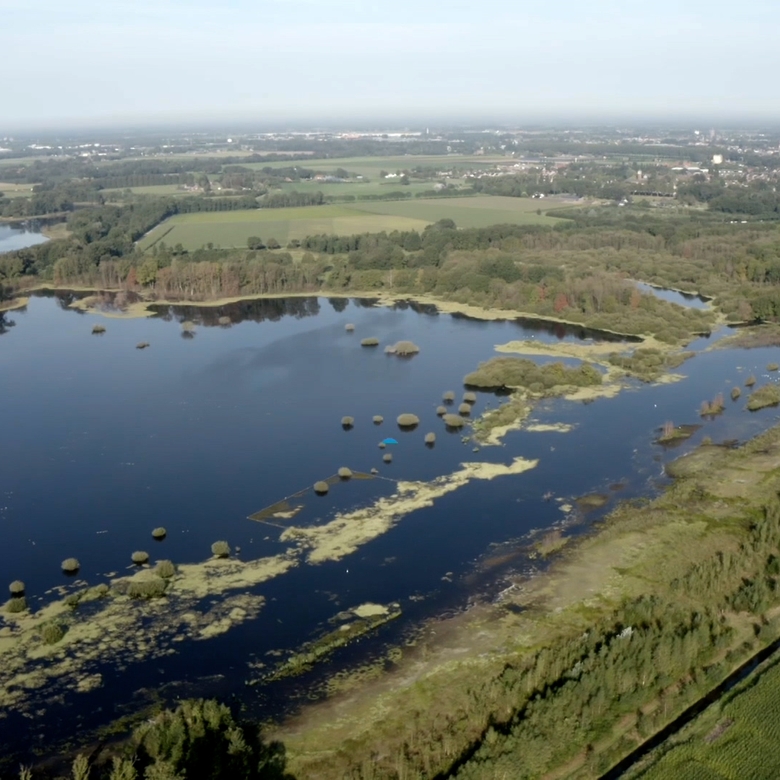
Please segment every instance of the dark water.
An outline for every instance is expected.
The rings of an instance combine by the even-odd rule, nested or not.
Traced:
[[[643,283],[636,283],[636,285],[641,291],[650,293],[659,298],[688,308],[705,309],[709,308],[709,299],[702,296],[689,293],[685,293],[674,290],[659,288]]]
[[[533,419],[574,424],[570,434],[519,432],[508,434],[505,446],[473,450],[458,434],[447,434],[435,413],[444,389],[462,393],[462,377],[494,353],[494,346],[517,338],[580,340],[580,329],[527,327],[515,322],[484,322],[438,314],[430,307],[376,308],[369,302],[309,298],[247,302],[220,308],[162,308],[154,318],[117,320],[65,309],[68,296],[32,298],[28,309],[8,315],[0,344],[0,391],[5,451],[0,477],[0,565],[8,580],[23,579],[33,604],[48,588],[65,582],[59,563],[69,555],[81,560],[81,576],[94,585],[108,572],[125,570],[136,548],[179,562],[206,560],[216,538],[241,547],[243,559],[281,553],[276,529],[248,520],[247,516],[347,466],[363,472],[375,467],[393,479],[428,480],[454,472],[466,460],[508,463],[515,457],[539,458],[538,468],[523,474],[470,483],[414,513],[342,561],[301,566],[254,589],[268,600],[259,617],[205,643],[182,643],[173,657],[135,664],[123,670],[102,664],[103,688],[47,705],[34,733],[12,712],[4,722],[2,741],[16,757],[70,735],[76,723],[83,732],[149,700],[138,690],[155,690],[167,699],[191,693],[237,697],[252,715],[276,714],[323,671],[301,681],[245,687],[255,676],[247,665],[275,648],[288,651],[318,635],[336,612],[367,602],[399,602],[404,616],[369,639],[335,655],[332,668],[362,658],[381,642],[397,640],[424,617],[464,606],[477,587],[500,589],[502,571],[475,578],[475,562],[502,544],[563,520],[559,502],[542,498],[548,492],[567,499],[597,490],[621,498],[650,494],[664,483],[663,463],[709,435],[716,441],[748,438],[777,421],[777,409],[744,412],[744,397],[673,453],[652,444],[663,422],[699,423],[698,406],[754,373],[761,383],[776,380],[764,367],[777,359],[778,349],[700,352],[679,370],[687,380],[659,387],[637,383],[615,398],[584,404],[559,400],[543,402]],[[311,503],[296,522],[364,505],[396,489],[392,481],[352,481]],[[358,345],[365,336],[376,336],[384,344],[411,338],[422,350],[415,358],[401,359]],[[401,412],[413,412],[423,420],[416,432],[400,432],[393,421]],[[392,465],[384,466],[376,443],[387,435],[398,439]],[[474,415],[503,400],[480,392]],[[161,524],[169,530],[167,540],[153,547],[150,530]],[[187,318],[196,324],[195,337],[184,338],[179,323]],[[427,430],[439,435],[434,450],[422,446]],[[339,421],[347,414],[356,418],[355,428],[344,432]],[[102,336],[90,335],[95,322],[108,328]],[[230,316],[232,328],[218,327],[219,316]],[[703,351],[718,335],[692,345]],[[371,424],[375,413],[386,418],[381,428]],[[139,352],[134,346],[143,340],[152,346]],[[583,530],[596,514],[581,519]]]
[[[46,242],[48,239],[40,233],[40,228],[33,223],[24,223],[22,224],[0,224],[0,253],[16,250]]]

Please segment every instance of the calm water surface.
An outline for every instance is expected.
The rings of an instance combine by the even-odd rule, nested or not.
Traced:
[[[148,701],[150,691],[168,698],[196,693],[235,697],[254,715],[274,715],[323,674],[400,638],[424,617],[466,605],[477,580],[485,593],[502,588],[502,571],[492,572],[492,581],[473,577],[475,563],[494,547],[564,520],[559,501],[542,499],[547,492],[566,499],[596,490],[620,498],[650,494],[664,483],[663,462],[694,446],[705,435],[717,440],[749,438],[778,420],[774,408],[751,414],[744,411],[744,397],[673,453],[653,444],[663,422],[698,423],[698,405],[755,372],[760,384],[777,378],[764,367],[777,359],[778,349],[702,351],[720,335],[694,343],[698,355],[679,369],[688,379],[661,387],[636,384],[615,398],[584,404],[558,400],[543,402],[533,417],[540,422],[566,422],[576,426],[570,434],[514,432],[503,446],[472,451],[459,434],[447,434],[435,412],[444,390],[462,391],[462,377],[494,354],[494,346],[513,339],[576,340],[594,335],[578,329],[471,320],[416,306],[374,307],[369,302],[309,298],[247,302],[220,308],[163,308],[151,319],[108,319],[67,309],[68,296],[32,298],[28,309],[5,315],[0,342],[0,385],[5,455],[0,477],[0,563],[8,581],[23,579],[33,605],[48,600],[47,589],[67,583],[59,564],[67,556],[79,557],[82,577],[93,585],[127,568],[133,549],[181,562],[206,560],[213,540],[227,539],[246,559],[281,553],[278,531],[247,516],[347,466],[361,472],[375,467],[391,479],[428,480],[454,472],[466,460],[508,463],[515,457],[539,458],[539,467],[522,475],[473,482],[413,514],[342,561],[299,567],[254,589],[268,600],[259,617],[205,643],[181,643],[175,656],[118,668],[102,664],[103,687],[61,703],[46,703],[34,734],[25,719],[7,712],[2,739],[14,760],[79,729],[93,728]],[[336,653],[332,663],[300,681],[246,688],[254,676],[248,665],[275,650],[289,651],[322,633],[332,615],[367,601],[400,603],[404,615],[370,639]],[[395,490],[395,482],[380,479],[337,484],[328,496],[311,502],[296,522],[322,522],[338,511],[365,505]],[[358,346],[365,336],[376,336],[384,344],[410,338],[422,352],[408,361]],[[402,412],[415,412],[423,421],[415,432],[400,432],[393,421]],[[386,436],[398,438],[392,465],[383,465],[377,443]],[[474,415],[503,400],[480,392]],[[159,524],[169,529],[166,541],[153,544],[150,531]],[[195,321],[195,337],[182,337],[181,320]],[[439,435],[434,450],[422,445],[427,430]],[[355,417],[355,428],[345,432],[339,423],[345,414]],[[94,323],[106,325],[105,335],[90,335]],[[233,327],[218,327],[219,316],[230,316]],[[379,428],[370,421],[376,413],[386,418]],[[596,515],[581,518],[581,530]]]
[[[0,224],[0,253],[16,250],[46,242],[48,240],[33,223],[25,223],[20,225],[14,224]]]

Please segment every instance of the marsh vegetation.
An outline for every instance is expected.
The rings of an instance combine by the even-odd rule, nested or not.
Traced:
[[[155,540],[162,540],[167,536],[167,532],[166,528],[162,527],[157,527],[152,530],[152,535]]]
[[[61,567],[64,572],[70,574],[76,573],[80,568],[80,564],[77,558],[68,558],[62,561]]]
[[[539,365],[529,359],[514,357],[498,357],[480,364],[477,370],[466,375],[463,380],[465,385],[488,390],[501,390],[525,388],[536,394],[544,394],[556,387],[572,386],[577,387],[593,386],[602,384],[602,375],[595,367],[587,363],[582,363],[578,368],[571,368],[560,362]]]
[[[420,420],[417,415],[410,413],[403,413],[397,417],[397,423],[400,428],[405,429],[411,429],[419,425]]]
[[[374,337],[368,337],[361,340],[361,346],[366,347],[374,347],[379,345],[379,340]]]
[[[408,357],[416,354],[420,352],[420,349],[417,345],[410,341],[403,340],[387,347],[385,351],[390,354],[394,354],[401,357]]]
[[[211,546],[211,551],[213,555],[219,558],[224,558],[229,557],[231,550],[229,544],[223,540],[214,542]]]
[[[774,384],[770,384],[759,388],[753,392],[749,396],[746,408],[750,411],[755,411],[780,404],[780,387]]]
[[[133,563],[140,566],[148,563],[149,559],[149,554],[144,551],[136,551],[132,553],[131,559]]]
[[[106,328],[103,326],[99,324],[95,324],[92,328],[92,334],[102,334],[106,332]]]

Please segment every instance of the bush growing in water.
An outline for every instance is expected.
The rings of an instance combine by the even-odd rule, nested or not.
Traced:
[[[377,425],[382,424],[383,422],[383,417],[380,415],[375,415],[373,418],[373,423]]]
[[[724,399],[722,394],[718,394],[713,400],[712,403],[706,400],[702,402],[700,409],[700,416],[715,415],[724,411],[725,407]]]
[[[444,402],[447,404],[453,403],[455,399],[455,392],[451,391],[444,392],[442,397]]]
[[[6,611],[10,613],[20,613],[27,610],[28,606],[26,598],[22,596],[17,596],[10,599],[6,602]]]
[[[78,560],[74,558],[68,558],[63,561],[61,565],[62,570],[67,573],[73,573],[77,572],[80,568],[80,564]]]
[[[211,550],[214,555],[221,558],[228,557],[230,554],[230,548],[229,544],[225,541],[217,541],[211,545]]]
[[[55,623],[48,623],[43,626],[41,630],[41,638],[44,643],[48,645],[56,644],[58,642],[64,637],[64,631],[61,626]]]
[[[440,416],[447,414],[447,407],[441,405],[437,407],[436,412],[437,415]]]
[[[351,470],[347,467],[341,467],[338,471],[338,476],[342,479],[347,479],[351,478],[353,474]]]
[[[780,387],[773,385],[767,385],[758,389],[750,395],[747,405],[747,410],[754,411],[771,406],[775,406],[780,404]]]
[[[756,376],[752,375],[746,379],[745,384],[746,387],[751,387],[755,385],[757,380],[756,381]]]
[[[98,324],[94,324],[92,328],[92,334],[103,334],[106,330],[107,329],[103,326]]]
[[[409,413],[405,413],[398,416],[397,423],[400,427],[404,428],[408,428],[413,427],[418,425],[420,421],[416,415]]]
[[[23,582],[18,580],[12,581],[9,586],[9,590],[12,596],[24,595],[25,590],[25,586]]]
[[[355,325],[351,323],[349,323],[345,325],[345,330],[348,332],[353,332],[355,329]]]
[[[328,483],[324,481],[319,481],[314,484],[314,489],[315,493],[323,495],[328,493],[329,489]]]
[[[419,353],[420,349],[417,345],[410,341],[400,341],[386,350],[386,351],[399,356],[410,356]]]
[[[361,340],[361,346],[367,347],[371,347],[378,346],[379,340],[373,337],[368,337],[370,338],[365,338]]]
[[[388,453],[386,453],[383,457],[383,462],[388,463],[392,462],[393,458],[392,454]]]
[[[142,350],[145,349],[150,346],[149,342],[140,342],[136,345],[136,349]]]
[[[430,445],[434,444],[436,440],[436,434],[432,432],[430,432],[425,435],[425,444]]]
[[[166,538],[167,532],[164,527],[158,527],[152,530],[152,534],[153,538],[159,540]]]
[[[477,399],[476,393],[470,391],[464,392],[463,401],[465,403],[472,404],[476,403]]]
[[[731,391],[731,396],[732,400],[737,400],[741,395],[741,389],[738,387],[733,387]]]
[[[151,599],[160,597],[164,595],[166,588],[166,582],[160,577],[154,576],[148,578],[131,580],[127,588],[127,595],[133,598]]]
[[[462,416],[453,414],[445,414],[443,417],[444,422],[448,427],[457,428],[463,427],[465,425],[466,421]]]
[[[556,386],[571,385],[582,387],[602,384],[602,376],[597,369],[588,363],[584,363],[575,368],[571,368],[560,362],[538,365],[529,359],[510,357],[499,357],[480,364],[477,370],[467,375],[463,380],[466,385],[488,389],[497,389],[519,387],[531,388],[535,385],[541,385],[545,389],[550,389]]]
[[[350,416],[344,416],[341,421],[342,427],[346,429],[353,427],[354,423],[354,418]]]
[[[156,564],[154,571],[160,577],[164,579],[170,579],[175,575],[176,571],[175,565],[169,560],[161,560]]]
[[[458,410],[459,414],[466,416],[471,414],[471,408],[470,404],[464,402],[459,405]]]
[[[137,565],[142,565],[147,563],[149,559],[149,553],[142,551],[136,551],[132,553],[131,559],[133,563]]]
[[[776,363],[769,363],[767,366],[767,371],[773,372],[776,371],[780,370],[780,365]]]

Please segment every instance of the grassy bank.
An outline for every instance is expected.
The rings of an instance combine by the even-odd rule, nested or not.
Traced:
[[[775,429],[736,450],[707,445],[674,464],[675,483],[651,504],[622,504],[591,536],[569,543],[547,572],[531,580],[518,580],[497,604],[479,606],[462,615],[431,625],[416,648],[406,649],[395,670],[333,699],[310,707],[273,733],[286,743],[291,769],[297,778],[441,777],[596,777],[718,683],[744,659],[777,636],[775,581],[779,570],[775,556],[780,540],[780,429]]]

